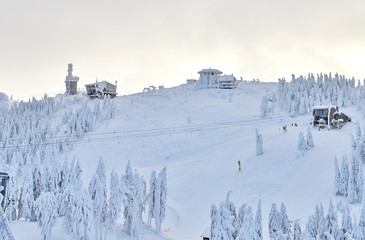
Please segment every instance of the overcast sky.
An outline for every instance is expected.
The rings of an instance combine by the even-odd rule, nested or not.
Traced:
[[[97,80],[118,81],[118,94],[123,95],[142,91],[144,87],[162,85],[169,87],[184,83],[187,78],[198,78],[197,72],[204,68],[216,68],[227,74],[233,74],[238,78],[249,79],[258,78],[262,81],[276,81],[280,77],[290,78],[291,73],[300,74],[327,72],[335,72],[359,79],[365,79],[365,1],[361,0],[224,0],[208,0],[204,1],[192,0],[177,1],[169,0],[99,0],[42,0],[0,0],[0,70],[1,92],[18,97],[44,93],[64,91],[64,80],[67,73],[67,63],[74,63],[74,75],[80,76],[79,87]]]

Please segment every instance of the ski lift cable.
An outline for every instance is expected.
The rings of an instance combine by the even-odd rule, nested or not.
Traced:
[[[36,146],[57,145],[57,144],[86,142],[107,141],[117,139],[124,139],[144,137],[149,137],[165,135],[174,134],[178,134],[195,131],[208,130],[213,130],[227,128],[232,128],[250,125],[259,123],[263,123],[274,119],[255,119],[255,121],[236,122],[226,123],[220,123],[216,125],[205,125],[204,127],[186,128],[149,132],[143,132],[133,131],[123,132],[119,132],[119,135],[115,136],[108,136],[96,138],[84,138],[89,135],[84,135],[82,139],[75,139],[68,141],[63,141],[47,142],[31,144],[15,145],[11,145],[2,147],[3,149],[16,148],[29,147]],[[281,117],[277,119],[284,119]]]
[[[289,116],[284,116],[267,119],[251,119],[240,121],[225,122],[217,123],[200,124],[191,126],[170,127],[164,128],[157,128],[137,130],[117,131],[109,132],[93,133],[89,133],[82,135],[82,137],[95,136],[105,135],[126,134],[138,134],[149,133],[169,131],[187,130],[193,130],[197,128],[201,128],[212,127],[216,126],[237,124],[246,123],[255,123],[265,121],[263,122],[280,119],[288,118],[291,116],[287,115]],[[45,137],[42,139],[61,139],[71,137],[78,137],[77,134],[74,134],[67,136],[68,135],[49,137]],[[26,141],[31,140],[28,138],[24,138],[20,139],[16,139],[0,140],[0,142],[7,142]]]

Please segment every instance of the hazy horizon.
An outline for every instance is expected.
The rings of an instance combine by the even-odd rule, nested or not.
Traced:
[[[183,84],[189,78],[198,78],[197,72],[204,68],[216,68],[227,74],[233,74],[238,78],[250,80],[254,78],[263,81],[275,81],[282,77],[290,78],[291,74],[306,75],[310,72],[315,73],[338,73],[361,80],[365,78],[365,50],[363,44],[365,35],[361,27],[365,19],[365,2],[358,0],[347,2],[338,0],[308,1],[279,0],[245,1],[232,0],[222,1],[217,0],[205,1],[169,1],[165,0],[149,1],[125,1],[109,0],[101,2],[97,1],[48,1],[44,0],[20,1],[0,1],[0,77],[2,84],[1,92],[17,97],[54,92],[61,92],[65,90],[64,81],[67,74],[67,64],[71,62],[74,66],[74,75],[80,76],[79,87],[97,80],[118,81],[118,94],[123,95],[142,91],[144,87],[163,85],[167,87]]]

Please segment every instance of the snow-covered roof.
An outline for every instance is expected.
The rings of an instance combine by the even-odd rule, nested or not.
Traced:
[[[234,74],[230,75],[223,75],[218,77],[218,81],[234,81],[235,77],[232,75]]]
[[[101,81],[99,82],[98,80],[98,82],[87,84],[84,85],[87,86],[91,86],[97,84],[101,86],[104,86],[108,83],[115,86],[115,85],[106,81]]]
[[[335,105],[321,105],[317,106],[314,106],[313,109],[325,109],[332,108],[336,108],[339,106]]]
[[[210,69],[204,69],[198,72],[198,74],[206,73],[211,72],[219,74],[223,74],[222,73],[221,71],[217,69],[213,69],[209,68]]]

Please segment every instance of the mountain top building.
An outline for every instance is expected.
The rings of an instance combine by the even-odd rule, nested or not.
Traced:
[[[73,66],[71,62],[69,65],[68,63],[68,75],[67,75],[65,80],[66,90],[66,94],[70,95],[74,95],[77,94],[77,82],[79,81],[79,77],[75,76],[74,77],[72,73],[73,71]]]

